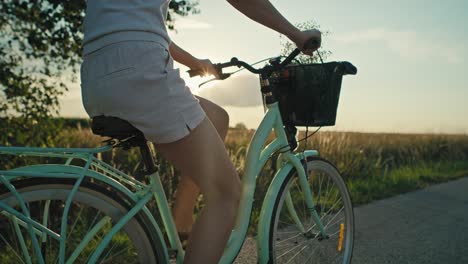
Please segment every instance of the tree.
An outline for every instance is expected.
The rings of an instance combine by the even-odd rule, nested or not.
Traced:
[[[241,122],[239,123],[237,123],[234,128],[234,129],[239,130],[247,130],[247,128],[245,124]]]
[[[3,0],[0,4],[0,145],[53,145],[53,137],[60,127],[50,119],[59,112],[59,96],[67,91],[67,83],[77,80],[78,67],[81,61],[82,26],[86,4],[86,0]],[[168,24],[169,29],[174,29],[174,21],[177,16],[185,16],[199,12],[197,8],[198,0],[172,1],[169,7]]]

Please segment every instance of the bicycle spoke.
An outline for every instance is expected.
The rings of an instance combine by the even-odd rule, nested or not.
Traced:
[[[338,236],[342,231],[340,224],[345,224],[346,231],[353,228],[349,226],[349,217],[353,217],[349,213],[353,209],[347,207],[346,201],[349,197],[338,184],[343,184],[342,180],[333,167],[328,166],[327,168],[321,167],[317,169],[309,169],[309,184],[315,208],[316,208],[321,223],[326,232],[325,237],[311,213],[307,208],[307,201],[303,189],[299,182],[297,177],[291,180],[291,184],[297,185],[289,188],[289,192],[291,197],[293,206],[298,214],[295,222],[292,221],[287,206],[291,204],[290,202],[286,203],[285,199],[286,191],[281,194],[283,200],[278,204],[276,225],[274,233],[276,240],[273,245],[275,259],[274,263],[336,263],[337,260],[344,260],[350,258],[350,254],[349,246],[353,244],[349,242],[349,236],[344,237],[345,242],[341,241],[342,236]],[[298,219],[303,226],[305,232],[301,232],[296,228]],[[344,243],[344,249],[338,249],[338,243]],[[331,176],[330,172],[335,174],[335,176]],[[319,160],[319,163],[326,163]]]
[[[336,221],[331,225],[327,226],[329,225],[326,226],[330,227],[335,225],[341,223],[342,220],[344,220],[344,216],[343,218],[341,218]]]
[[[339,230],[334,233],[328,236],[331,238],[332,237],[340,232],[340,230]]]
[[[289,250],[281,255],[282,256],[277,257],[277,259],[279,259],[283,257],[294,250],[295,249],[301,246],[305,243],[310,242],[307,240],[305,241],[304,241],[300,243],[299,243]]]
[[[294,226],[295,224],[291,222],[279,221],[279,223],[289,226]]]
[[[337,214],[334,216],[333,217],[329,222],[333,221],[336,217],[338,214]],[[343,206],[338,213],[340,213],[344,208]],[[329,225],[324,226],[326,227]]]
[[[292,233],[297,233],[297,231],[278,231],[277,233],[283,234]]]
[[[1,233],[0,236],[0,237],[3,242],[10,248],[11,248],[12,251],[17,258],[23,263],[25,263],[22,258],[18,255],[16,251],[11,245],[4,237]]]
[[[295,260],[295,257],[299,255],[302,251],[308,247],[309,246],[304,246],[301,250],[296,253],[286,264],[290,263],[294,258]]]
[[[277,245],[285,243],[285,242],[298,237],[301,236],[305,235],[304,234],[298,231],[298,232],[298,234],[294,236],[281,241],[275,244]],[[312,231],[313,227],[315,227],[315,225],[313,226],[307,230],[306,231],[307,234],[309,232]],[[319,235],[318,231],[314,238],[315,239]],[[291,232],[288,233],[297,233],[297,232],[296,232],[291,231]]]
[[[303,215],[306,215],[307,213],[307,209],[306,202],[305,204],[306,198],[303,190],[302,192],[301,189],[299,185],[299,184],[295,184],[296,188],[298,192],[299,193],[300,193],[302,198],[301,200],[303,211]],[[297,183],[297,181],[295,182]],[[294,209],[295,211],[295,208]]]
[[[92,226],[93,228],[98,218],[101,218],[99,214],[96,214],[94,218],[93,219],[93,220],[89,226],[87,231],[85,232],[88,233],[89,233],[92,228]]]
[[[329,184],[330,178],[327,178],[327,182],[326,193],[327,195],[329,188]],[[322,198],[321,211],[322,213],[323,211],[323,207],[326,202],[326,199],[324,202]]]
[[[284,246],[282,245],[289,241],[302,235],[300,234],[297,235],[284,240],[279,241],[281,242],[276,243],[277,248],[279,246]]]
[[[67,237],[68,240],[69,238],[72,234],[76,225],[80,219],[81,218],[81,214],[83,210],[84,207],[81,207],[77,217],[76,216],[76,220],[68,232]]]
[[[128,250],[128,248],[125,248],[121,249],[122,250],[116,252],[116,253],[111,255],[109,259],[105,260],[105,262],[111,261],[111,260],[116,259],[114,258],[122,254],[127,250]],[[131,262],[134,263],[138,263],[136,262]],[[114,245],[113,248],[115,245],[114,243]],[[109,253],[111,252],[110,250]],[[109,262],[111,263],[113,262]]]
[[[305,263],[309,263],[309,259],[310,261],[311,259],[313,256],[313,255],[317,249],[314,249],[310,254],[308,258],[303,262]]]
[[[320,197],[321,192],[322,182],[322,177],[319,177],[320,184],[318,194],[318,199],[320,199],[321,195]],[[317,203],[319,203],[319,200],[317,200]]]
[[[103,262],[101,263],[105,263],[107,258],[114,248],[116,244],[114,243],[112,246],[107,252],[104,256],[103,258]],[[110,261],[112,258],[111,256],[111,258]],[[125,248],[124,250],[126,250]],[[121,252],[123,252],[122,250]]]
[[[75,263],[87,263],[95,249],[110,230],[112,225],[128,212],[126,208],[130,207],[94,190],[84,193],[79,189],[76,194],[70,206],[70,211],[66,223],[67,235],[65,239],[66,248],[65,257],[71,257],[74,251],[78,253],[69,260]],[[99,263],[161,263],[162,256],[156,257],[156,250],[150,242],[154,242],[145,234],[143,227],[138,220],[132,219],[122,229],[118,231],[104,250]],[[66,180],[64,184],[42,183],[48,188],[43,188],[33,180],[31,185],[22,190],[21,194],[25,200],[25,205],[29,208],[32,220],[42,223],[47,228],[51,230],[60,230],[62,221],[59,216],[63,208],[63,201],[68,197],[70,184]],[[11,231],[12,221],[7,218],[6,224],[1,226],[0,235],[0,259],[5,255],[11,263],[26,263],[24,252],[19,244],[18,232]],[[47,233],[43,233],[40,240],[46,235],[45,243],[39,245],[44,255],[45,263],[52,264],[57,263],[59,258],[59,241],[52,239]],[[24,236],[25,244],[32,263],[38,262],[36,252],[31,252],[31,237]],[[91,230],[104,217],[109,219],[108,223],[103,223],[99,229]],[[2,194],[0,200],[7,199],[12,200],[8,195]],[[55,200],[50,200],[50,192],[56,194]],[[46,202],[50,201],[50,209],[47,213]],[[18,208],[17,204],[13,204],[11,208]],[[80,250],[76,251],[78,245]],[[153,241],[159,244],[159,241]]]

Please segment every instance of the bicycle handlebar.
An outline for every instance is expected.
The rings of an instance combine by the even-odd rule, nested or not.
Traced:
[[[243,61],[238,60],[237,58],[233,57],[230,62],[214,64],[214,66],[217,72],[216,77],[219,79],[223,80],[229,77],[231,75],[222,72],[223,68],[231,67],[232,66],[243,67],[253,73],[257,74],[261,74],[265,72],[265,68],[260,69],[256,69],[247,63]],[[295,57],[299,55],[301,51],[297,47],[286,59],[277,66],[283,67],[289,64]],[[320,45],[320,41],[314,38],[312,38],[306,42],[303,49],[317,49]],[[188,71],[190,77],[201,76],[205,74],[204,69],[192,69]]]
[[[256,69],[247,63],[243,61],[238,60],[235,56],[229,62],[223,63],[218,63],[213,65],[214,67],[218,73],[216,77],[221,78],[219,79],[224,79],[230,76],[230,74],[224,73],[222,73],[222,69],[225,68],[235,66],[239,67],[243,67],[251,72],[256,74],[260,74],[262,73],[262,69]],[[188,71],[190,77],[200,76],[204,74],[205,72],[201,69],[194,69]]]
[[[234,56],[229,62],[223,63],[218,63],[213,65],[217,72],[216,79],[223,80],[231,76],[231,73],[223,73],[222,69],[229,67],[235,66],[242,67],[251,72],[255,74],[262,74],[271,72],[282,68],[290,64],[301,52],[297,47],[296,49],[289,54],[282,62],[279,62],[279,57],[274,59],[270,60],[270,65],[258,69],[253,67],[247,63],[238,59]],[[357,73],[357,68],[349,62],[342,62],[344,69],[344,74],[351,74],[353,75]],[[310,49],[317,49],[320,45],[320,41],[316,39],[311,39],[305,43],[304,48],[305,50]],[[205,72],[201,69],[194,69],[188,71],[190,77],[199,76],[203,75]]]

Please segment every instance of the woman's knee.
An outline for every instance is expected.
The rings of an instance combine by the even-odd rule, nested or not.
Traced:
[[[229,115],[227,111],[224,108],[220,107],[218,109],[217,115],[219,120],[222,127],[227,129],[229,126]]]
[[[240,181],[236,170],[228,154],[222,141],[209,120],[207,118],[186,137],[176,142],[167,144],[159,144],[157,147],[166,159],[184,174],[190,176],[194,182],[198,186],[208,202],[225,201],[236,204],[240,196]]]
[[[229,126],[229,115],[227,111],[223,108],[219,106],[215,105],[217,106],[215,108],[211,110],[210,114],[207,114],[210,119],[213,123],[219,134],[226,134]]]
[[[226,134],[229,126],[229,115],[227,111],[225,109],[218,105],[202,97],[196,97],[200,100],[200,104],[204,110],[210,120],[213,124],[217,130],[219,134]]]

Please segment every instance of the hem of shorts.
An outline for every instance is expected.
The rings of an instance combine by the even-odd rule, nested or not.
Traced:
[[[127,41],[148,41],[160,43],[162,45],[167,49],[169,49],[170,41],[164,37],[153,32],[137,31],[121,31],[119,32],[115,32],[101,37],[91,41],[89,41],[83,44],[83,56],[89,55],[89,54],[94,52],[104,47],[115,43]]]
[[[158,144],[163,144],[172,143],[180,140],[184,138],[190,134],[194,129],[200,125],[203,120],[207,117],[206,113],[202,110],[200,115],[199,115],[195,118],[188,120],[190,121],[185,121],[185,118],[184,121],[184,129],[178,133],[174,133],[169,136],[163,137],[165,136],[147,136],[147,139],[152,142]]]

